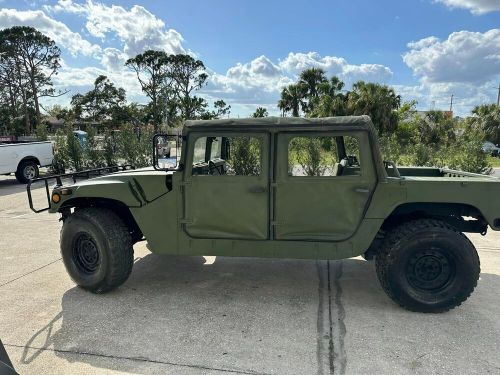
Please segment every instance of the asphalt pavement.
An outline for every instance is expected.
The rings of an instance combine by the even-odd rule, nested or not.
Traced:
[[[282,260],[246,258],[157,256],[150,253],[142,242],[135,246],[135,263],[131,277],[122,287],[108,294],[94,295],[76,287],[67,275],[59,254],[59,216],[45,213],[35,214],[28,209],[25,188],[10,177],[0,177],[0,337],[19,374],[104,374],[114,373],[165,374],[319,374],[500,374],[500,233],[491,231],[485,236],[469,235],[479,252],[482,271],[476,291],[463,305],[445,314],[424,314],[408,312],[396,305],[384,294],[376,278],[373,263],[357,258],[338,261]],[[37,203],[44,204],[44,189],[36,189],[34,195]]]

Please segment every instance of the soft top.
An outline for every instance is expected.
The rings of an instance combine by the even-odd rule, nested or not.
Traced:
[[[186,128],[214,127],[239,126],[246,126],[281,127],[308,126],[312,125],[321,126],[358,126],[361,128],[372,130],[373,129],[373,125],[369,116],[364,115],[362,116],[345,116],[318,118],[288,117],[274,117],[252,118],[235,118],[227,119],[205,120],[187,120],[185,124]]]

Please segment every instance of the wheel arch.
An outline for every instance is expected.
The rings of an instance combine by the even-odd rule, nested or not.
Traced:
[[[107,198],[85,197],[77,197],[65,201],[58,210],[63,216],[63,220],[72,213],[71,209],[76,210],[81,208],[90,207],[104,208],[113,211],[124,223],[127,227],[131,235],[133,243],[137,242],[143,238],[143,234],[128,206],[124,203],[115,199]]]
[[[396,207],[384,221],[382,228],[387,231],[405,222],[418,219],[434,219],[443,221],[454,227],[461,232],[466,232],[481,233],[486,231],[488,225],[487,221],[481,211],[476,207],[470,204],[458,203],[426,202],[412,202],[402,204]],[[469,217],[474,220],[464,220],[463,217]]]
[[[20,166],[23,162],[28,161],[32,161],[38,165],[39,166],[41,165],[39,159],[37,157],[33,156],[25,156],[20,160],[17,167],[18,170]]]
[[[433,219],[442,221],[453,227],[459,232],[474,233],[486,233],[488,227],[488,223],[481,211],[476,207],[468,204],[460,203],[420,202],[412,202],[398,205],[385,219],[380,229],[371,245],[364,254],[365,259],[371,260],[378,252],[388,232],[401,225],[407,222],[420,219]],[[464,217],[474,218],[471,220],[465,220]]]

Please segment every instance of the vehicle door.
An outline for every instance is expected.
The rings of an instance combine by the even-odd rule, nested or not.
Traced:
[[[277,167],[275,196],[274,229],[275,238],[279,240],[314,240],[337,241],[346,239],[354,234],[362,220],[377,180],[369,139],[367,132],[359,131],[350,133],[278,133]]]
[[[197,238],[222,238],[263,240],[269,238],[269,135],[265,133],[235,133],[227,132],[199,133],[195,132],[189,134],[187,164],[183,183],[185,218],[185,230],[188,235]]]

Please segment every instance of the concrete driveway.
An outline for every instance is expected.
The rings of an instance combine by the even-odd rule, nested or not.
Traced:
[[[185,257],[162,257],[150,254],[143,243],[136,245],[134,270],[129,280],[120,289],[104,295],[94,295],[77,288],[66,274],[58,249],[60,223],[56,215],[30,213],[24,186],[18,185],[14,178],[0,177],[0,336],[18,372],[22,374],[83,374],[106,373],[181,374],[500,374],[500,233],[489,232],[487,236],[470,235],[479,252],[482,265],[481,279],[472,297],[456,310],[440,315],[412,313],[399,308],[384,294],[377,281],[373,264],[358,258],[335,262],[320,261]],[[35,190],[35,199],[43,204],[43,189]]]

